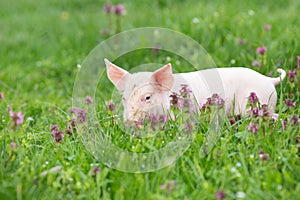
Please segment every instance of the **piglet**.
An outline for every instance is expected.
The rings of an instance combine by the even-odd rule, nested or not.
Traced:
[[[122,101],[124,109],[123,117],[125,121],[136,121],[146,113],[152,113],[158,115],[163,114],[170,109],[170,94],[174,92],[178,93],[183,84],[187,85],[192,91],[195,98],[200,105],[205,103],[208,97],[212,97],[212,94],[217,94],[225,100],[225,110],[228,115],[232,114],[244,116],[247,112],[246,107],[250,93],[255,92],[261,104],[267,104],[271,113],[273,113],[277,99],[277,94],[275,88],[286,76],[286,72],[281,69],[277,69],[281,76],[274,78],[265,76],[251,69],[239,67],[225,68],[215,68],[186,73],[172,73],[172,67],[170,63],[153,72],[140,72],[132,74],[110,62],[109,60],[105,59],[107,74],[110,80],[122,95]]]

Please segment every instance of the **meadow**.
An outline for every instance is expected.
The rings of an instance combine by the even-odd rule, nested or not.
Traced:
[[[193,0],[187,1],[174,0],[134,1],[127,0],[121,1],[68,0],[58,1],[11,0],[13,1],[0,1],[0,175],[0,199],[193,199],[299,199],[300,189],[300,111],[299,107],[300,91],[300,2],[296,0],[261,1],[257,0],[247,1],[230,0],[226,1]],[[176,162],[161,169],[145,173],[130,173],[110,168],[95,158],[83,143],[83,139],[72,125],[74,115],[83,111],[72,110],[73,87],[78,72],[85,58],[98,44],[119,32],[144,27],[162,27],[177,31],[194,39],[207,51],[218,67],[242,66],[253,69],[268,76],[277,77],[276,68],[283,68],[287,73],[287,78],[277,87],[278,99],[276,111],[279,115],[277,122],[268,117],[255,114],[240,118],[231,117],[225,119],[221,134],[214,147],[205,157],[199,156],[199,149],[205,138],[205,131],[209,125],[209,120],[200,121],[194,134],[192,144]],[[187,65],[178,56],[154,49],[132,52],[116,60],[117,64],[128,69],[141,63],[159,62],[164,63],[171,62],[176,71],[189,71],[193,68]],[[110,127],[113,118],[112,112],[117,115],[117,110],[102,102],[97,107],[98,124],[113,132],[111,139],[122,148],[137,152],[151,149],[128,135],[121,141],[123,132],[115,127]],[[114,86],[106,80],[105,84],[98,88],[101,93],[94,101],[102,99],[111,102],[117,102],[110,96]],[[118,13],[109,13],[104,8],[107,3],[114,5],[122,4]],[[174,138],[165,136],[162,131],[158,141],[170,142]]]

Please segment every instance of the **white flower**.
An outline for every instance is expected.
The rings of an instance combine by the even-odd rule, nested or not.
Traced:
[[[239,162],[236,163],[237,167],[241,167],[242,164]]]
[[[252,10],[249,10],[248,13],[251,17],[252,16],[256,13]]]
[[[154,35],[157,36],[160,34],[159,30],[154,30]]]
[[[195,24],[200,22],[199,18],[194,17],[192,20],[192,24],[193,22]]]
[[[81,65],[79,64],[77,64],[77,68],[80,69],[81,67]]]
[[[234,167],[232,167],[231,170],[232,173],[236,173],[237,171],[238,170]]]
[[[219,13],[217,12],[215,12],[213,13],[214,17],[219,17]]]
[[[231,59],[230,62],[231,64],[235,64],[236,62],[236,60],[235,59]]]
[[[236,197],[239,198],[245,198],[246,196],[246,194],[244,192],[240,191],[236,193]]]
[[[28,116],[27,121],[33,121],[35,120],[31,117],[29,117]]]

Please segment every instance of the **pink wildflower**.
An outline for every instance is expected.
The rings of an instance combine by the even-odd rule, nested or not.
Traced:
[[[177,103],[178,105],[179,98],[177,93],[173,92],[172,93],[170,96],[170,103],[171,107],[176,107]]]
[[[10,144],[12,148],[16,148],[17,147],[17,143],[13,142],[10,143]]]
[[[256,50],[257,53],[263,55],[266,53],[267,49],[264,45],[263,47],[258,47]]]
[[[264,27],[265,32],[266,31],[270,31],[272,27],[272,25],[268,24],[267,23]]]
[[[58,125],[51,125],[50,127],[50,131],[58,131],[59,128]]]
[[[287,105],[289,107],[295,107],[296,106],[296,102],[294,102],[290,99],[289,98],[285,100],[285,105]]]
[[[236,119],[233,117],[232,116],[229,120],[230,124],[232,125],[236,123]]]
[[[300,117],[299,119],[297,115],[293,115],[291,119],[291,124],[292,126],[296,124],[296,123],[300,123]]]
[[[226,195],[222,190],[218,190],[220,191],[217,191],[216,195],[216,199],[219,200],[223,200],[226,196]]]
[[[64,131],[66,132],[65,133],[69,135],[72,135],[72,129],[68,129]]]
[[[108,110],[110,111],[114,111],[115,109],[115,105],[113,103],[109,102],[107,102]]]
[[[258,102],[258,98],[256,94],[257,93],[251,92],[249,98],[248,96],[248,100],[250,103],[252,105]]]
[[[3,92],[0,92],[0,99],[4,100],[2,99],[4,99],[4,95]]]
[[[125,14],[125,10],[123,5],[121,4],[119,4],[114,7],[114,11],[116,15],[124,15]]]
[[[237,42],[239,45],[243,45],[245,42],[245,40],[240,38],[237,40]]]
[[[52,134],[53,135],[56,142],[61,142],[64,136],[63,137],[63,132],[61,131],[53,131]]]
[[[251,122],[248,127],[248,130],[253,133],[256,134],[258,130],[258,125],[256,124],[254,124]]]
[[[255,60],[253,60],[251,64],[252,66],[257,67],[261,67],[261,63],[259,61]]]
[[[294,82],[295,76],[296,78],[297,71],[296,67],[295,69],[291,70],[288,71],[288,78],[290,82]]]
[[[86,122],[87,118],[86,120],[87,116],[86,115],[87,111],[84,109],[76,108],[72,108],[71,113],[71,114],[75,114],[76,116],[77,121],[79,121],[81,123]]]
[[[269,159],[269,154],[264,153],[260,154],[260,156],[261,160],[265,161]]]
[[[24,116],[21,112],[15,113],[12,111],[12,108],[10,104],[8,107],[9,114],[13,121],[14,121],[16,127],[17,126],[21,126],[19,125],[23,124],[24,120]]]
[[[99,167],[95,167],[93,170],[93,175],[96,175],[100,173],[101,171],[101,170]]]
[[[152,52],[154,53],[158,53],[160,50],[161,49],[157,46],[156,46],[152,48]]]
[[[86,96],[85,104],[87,104],[87,105],[92,103],[93,102],[93,98],[89,96]]]
[[[108,13],[114,12],[114,6],[110,4],[105,4],[104,7],[104,9],[103,9],[105,13],[110,14]]]
[[[263,149],[262,148],[259,152],[259,156],[261,159],[261,160],[265,161],[269,159],[269,154],[265,153]]]
[[[261,63],[259,61],[255,60],[253,60],[251,65],[257,67],[261,67]]]

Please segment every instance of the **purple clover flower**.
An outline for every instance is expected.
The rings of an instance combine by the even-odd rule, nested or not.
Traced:
[[[106,14],[108,14],[114,12],[115,9],[113,5],[109,4],[105,4],[103,9]]]
[[[217,94],[213,94],[211,99],[211,103],[218,106],[219,107],[223,107],[224,103],[225,103],[224,99],[223,99]]]
[[[188,131],[192,131],[194,126],[194,123],[192,122],[190,123],[188,123],[184,124],[184,128]]]
[[[95,167],[93,170],[93,175],[96,175],[100,173],[101,171],[101,170],[99,167]]]
[[[266,153],[262,153],[259,155],[262,161],[264,161],[268,160],[270,156],[268,156],[270,155]]]
[[[16,148],[17,147],[17,143],[15,142],[11,142],[10,144],[12,148]]]
[[[178,103],[179,99],[179,97],[177,93],[173,92],[172,93],[170,96],[170,103],[171,107],[176,107]]]
[[[109,102],[107,102],[108,110],[110,111],[114,111],[115,109],[115,105],[113,103]]]
[[[259,116],[263,117],[265,114],[264,110],[258,110],[258,114],[257,112],[258,116]]]
[[[169,119],[168,115],[159,115],[158,117],[158,121],[161,123],[163,123],[169,120]]]
[[[53,135],[56,142],[61,142],[63,140],[64,136],[64,131],[59,131],[59,126],[57,125],[51,125],[50,127],[50,131],[52,131],[52,135]],[[67,130],[66,133],[68,134],[70,133],[67,133]]]
[[[291,119],[290,118],[291,124],[293,127],[296,123],[300,123],[300,119],[297,115],[293,115]]]
[[[241,45],[245,44],[245,40],[240,38],[237,40],[237,42],[240,46]]]
[[[62,135],[64,134],[63,131],[53,131],[52,134],[53,135],[56,142],[61,142],[62,141],[64,136]]]
[[[157,53],[160,51],[160,47],[156,46],[155,46],[152,48],[152,52],[156,54]]]
[[[258,102],[259,101],[257,96],[256,93],[252,92],[251,91],[249,98],[248,96],[248,100],[250,103],[252,105]]]
[[[134,122],[136,127],[139,129],[143,126],[143,122],[140,120]]]
[[[168,121],[169,119],[168,115],[162,115],[164,114],[156,115],[152,113],[146,113],[145,115],[138,120],[134,122],[135,127],[139,129],[140,128],[145,124],[143,123],[149,124],[152,129],[155,129],[157,125],[160,125]]]
[[[4,98],[4,96],[3,92],[0,92],[0,99],[3,100]]]
[[[177,181],[173,180],[169,182],[164,184],[160,185],[160,189],[163,190],[168,190],[166,191],[171,192],[176,186],[176,182]]]
[[[176,92],[172,92],[170,96],[170,106],[174,108],[178,107],[179,110],[181,110],[184,108],[189,108],[189,111],[194,111],[195,109],[194,101],[192,97],[192,92],[188,87],[188,85],[182,84],[178,95]]]
[[[207,98],[206,102],[203,106],[202,104],[201,110],[205,110],[208,109],[209,111],[210,107],[211,106],[216,106],[218,110],[219,109],[223,107],[225,102],[224,99],[223,99],[217,94],[213,94],[212,97]]]
[[[300,68],[300,56],[297,56],[297,62],[298,66],[297,66],[299,70]]]
[[[191,96],[189,95],[193,93],[192,92],[188,87],[188,85],[184,84],[183,85],[182,83],[181,88],[179,92],[180,94],[179,95],[183,98],[187,98]]]
[[[114,11],[116,15],[124,15],[125,14],[125,10],[123,5],[121,4],[119,4],[114,7]]]
[[[233,117],[232,116],[229,120],[230,124],[232,125],[236,123],[236,119]]]
[[[296,78],[297,70],[298,69],[292,69],[294,70],[289,70],[288,73],[288,78],[290,82],[294,82],[295,76]]]
[[[183,106],[183,103],[181,99],[179,100],[177,106],[178,104],[178,109],[181,110],[182,110]]]
[[[256,60],[253,60],[251,65],[257,67],[261,67],[262,66],[260,62]]]
[[[289,107],[295,107],[296,106],[296,102],[294,102],[290,99],[289,98],[285,100],[285,105],[287,105]]]
[[[93,102],[93,98],[89,96],[86,96],[85,103],[86,105],[87,103],[87,105],[92,103]]]
[[[300,136],[297,136],[296,139],[295,139],[297,144],[300,143]]]
[[[10,104],[8,107],[9,114],[13,121],[14,121],[16,127],[17,126],[21,126],[19,125],[23,124],[24,120],[24,116],[21,112],[15,113],[12,111],[12,107]]]
[[[72,119],[70,123],[71,126],[74,127],[76,126],[76,117],[72,118]]]
[[[267,49],[264,45],[263,47],[258,47],[256,50],[257,53],[261,55],[264,55],[266,53]]]
[[[206,108],[207,108],[212,105],[216,105],[219,108],[223,106],[225,102],[224,99],[223,99],[217,94],[213,94],[212,96],[207,98],[206,101],[206,103],[201,107],[205,109]]]
[[[226,196],[226,195],[222,190],[218,190],[220,191],[217,191],[216,195],[216,199],[219,200],[223,200]]]
[[[255,134],[257,133],[258,129],[258,125],[251,122],[250,123],[248,127],[247,127],[249,131]]]
[[[59,129],[58,125],[51,125],[50,127],[50,131],[58,131]]]
[[[76,108],[72,108],[71,113],[71,114],[75,114],[76,116],[77,121],[79,121],[81,123],[86,122],[87,115],[86,117],[86,113],[88,112],[84,109]]]
[[[268,24],[267,23],[264,27],[265,32],[266,31],[270,31],[272,27],[272,25]]]
[[[281,122],[282,126],[282,129],[285,130],[286,130],[287,125],[287,121],[286,120],[282,120]]]
[[[68,129],[64,131],[66,132],[65,133],[69,135],[72,135],[72,129]]]

